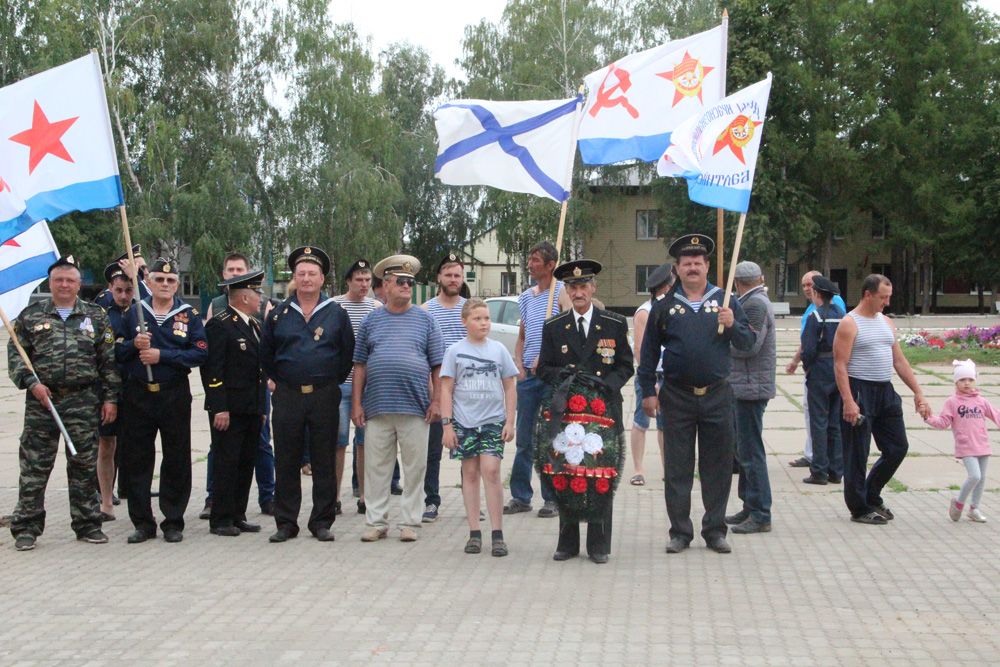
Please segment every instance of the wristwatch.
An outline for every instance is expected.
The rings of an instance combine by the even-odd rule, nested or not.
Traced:
[[[446,425],[450,425],[452,422],[452,418],[448,417],[444,417],[440,419],[442,426]]]

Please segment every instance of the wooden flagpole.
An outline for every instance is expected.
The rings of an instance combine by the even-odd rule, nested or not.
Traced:
[[[566,180],[570,185],[570,192],[572,185],[572,172],[575,162],[579,130],[583,115],[584,105],[584,100],[581,96],[580,105],[580,110],[574,127],[570,153],[567,161]],[[563,240],[565,223],[568,207],[569,193],[567,198],[562,202],[556,243],[556,265],[559,265]],[[554,294],[556,281],[554,275],[550,283],[546,312],[546,319],[551,317],[554,304]],[[582,85],[578,92],[582,97],[584,90]]]
[[[723,308],[728,308],[733,287],[735,273],[735,269],[739,254],[744,228],[746,217],[746,213],[741,213],[737,230],[728,278],[726,291],[724,297]],[[724,327],[721,323],[718,328],[718,334],[723,334]]]
[[[717,285],[722,285],[724,278],[724,210],[721,208],[717,208],[716,226],[717,228],[717,247],[719,251],[717,265]],[[721,94],[720,99],[726,97],[726,80],[728,45],[728,10],[724,8],[722,15],[723,37],[723,48],[721,62]]]
[[[18,352],[23,362],[34,377],[37,382],[41,382],[28,356],[20,343],[15,331],[2,306],[0,306],[0,318],[8,332],[11,340]],[[63,437],[70,455],[76,456],[77,452],[51,397],[50,395],[48,402],[48,408],[60,431]]]
[[[145,335],[146,329],[141,303],[142,299],[139,287],[139,271],[135,261],[125,206],[123,204],[119,207],[125,244],[129,261],[134,270],[132,278],[135,295],[135,304],[137,320],[140,333]],[[150,391],[157,392],[159,388],[157,384],[153,382],[153,375],[151,366],[145,365],[148,382],[150,386]]]

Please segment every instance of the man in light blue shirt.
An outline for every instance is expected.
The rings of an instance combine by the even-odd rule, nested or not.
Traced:
[[[812,302],[812,281],[815,276],[822,275],[820,271],[812,270],[803,275],[800,283],[803,296],[807,299],[808,305],[801,319],[800,328],[800,337],[805,328],[805,323],[816,307]],[[788,463],[792,467],[809,467],[812,459],[812,444],[809,427],[809,416],[808,409],[804,409],[805,433],[804,455]],[[786,373],[791,374],[795,373],[801,361],[801,345],[796,351],[793,358],[786,367]],[[847,310],[845,303],[840,295],[834,295],[832,303],[839,306],[846,312]],[[807,405],[807,392],[804,381],[802,405]]]

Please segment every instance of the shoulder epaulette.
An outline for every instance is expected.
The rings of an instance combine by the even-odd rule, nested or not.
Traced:
[[[235,314],[231,310],[227,305],[227,307],[214,314],[213,319],[223,320]]]
[[[603,310],[599,312],[601,317],[620,323],[628,323],[624,316],[621,315],[612,311],[605,311]]]
[[[548,321],[554,321],[558,319],[559,318],[567,316],[573,311],[570,310],[564,310],[551,317]]]

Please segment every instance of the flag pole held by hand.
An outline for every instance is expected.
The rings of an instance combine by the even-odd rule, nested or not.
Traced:
[[[729,308],[730,297],[733,287],[735,269],[738,259],[744,228],[746,217],[746,212],[740,215],[731,261],[726,290],[724,297],[723,308]],[[718,330],[720,336],[724,330],[724,326],[719,323]]]
[[[135,304],[137,320],[140,334],[146,334],[146,327],[141,305],[141,293],[139,287],[139,272],[137,267],[132,249],[132,245],[125,207],[122,204],[119,208],[123,229],[123,233],[129,261],[134,269],[132,278],[135,297]],[[153,381],[153,375],[151,367],[147,364],[145,365],[147,378],[151,391],[158,391],[159,387]]]
[[[9,334],[11,339],[23,361],[28,369],[32,374],[37,383],[41,383],[28,356],[19,341],[12,325],[1,305],[0,308],[0,317]],[[60,431],[63,437],[70,455],[76,456],[77,452],[50,395],[48,402],[48,408]]]

